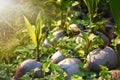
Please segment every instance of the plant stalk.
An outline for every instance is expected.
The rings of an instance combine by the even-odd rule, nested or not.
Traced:
[[[93,11],[89,11],[89,15],[90,21],[92,24],[94,20],[93,21],[94,17],[93,19],[93,13],[94,15]],[[91,8],[91,10],[92,10],[92,9]]]
[[[40,53],[39,48],[39,43],[37,39],[37,43],[36,52],[36,60],[39,61],[40,61],[39,58],[40,54],[39,56]]]
[[[63,17],[63,10],[61,5],[61,14],[60,12],[61,20],[61,29],[64,29]]]

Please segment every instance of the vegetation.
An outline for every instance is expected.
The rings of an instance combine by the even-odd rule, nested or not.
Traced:
[[[79,65],[81,72],[72,75],[71,80],[102,80],[104,79],[111,80],[111,73],[107,72],[110,70],[107,67],[100,65],[101,71],[98,73],[91,71],[86,70],[87,64],[87,55],[92,51],[98,48],[103,48],[107,46],[109,46],[113,48],[118,57],[120,57],[119,51],[117,50],[116,46],[120,41],[120,37],[119,33],[120,29],[120,22],[119,24],[120,18],[119,9],[120,7],[117,1],[113,0],[1,0],[0,5],[2,5],[6,3],[3,7],[0,7],[0,57],[1,55],[0,62],[0,80],[8,80],[12,79],[16,70],[16,69],[24,60],[29,59],[36,59],[36,60],[41,62],[42,64],[43,78],[33,78],[32,76],[34,72],[39,70],[41,70],[37,68],[31,71],[32,72],[27,72],[22,78],[21,76],[21,80],[65,80],[67,75],[66,71],[62,70],[58,65],[51,62],[51,57],[56,51],[61,50],[63,54],[62,55],[66,58],[77,58],[81,60],[81,62]],[[61,34],[59,34],[59,31],[62,31]],[[45,40],[47,40],[47,43],[45,43]],[[10,6],[9,8],[4,8],[7,7]],[[120,68],[119,64],[118,69]],[[71,51],[72,55],[70,53]],[[49,42],[49,47],[48,45]]]

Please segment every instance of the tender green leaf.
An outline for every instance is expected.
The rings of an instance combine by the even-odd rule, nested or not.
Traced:
[[[78,52],[79,52],[81,56],[84,56],[85,55],[85,51],[80,49]]]
[[[84,2],[86,5],[88,9],[90,21],[93,22],[93,15],[94,17],[95,9],[96,9],[98,4],[100,0],[84,0]]]
[[[45,72],[49,72],[51,70],[49,68],[51,64],[50,62],[47,62],[43,64],[43,69]]]
[[[34,28],[32,26],[26,17],[24,15],[25,24],[27,28],[29,35],[34,43],[35,45],[36,47],[37,45],[36,36]]]
[[[71,5],[74,6],[75,6],[79,4],[79,3],[80,2],[76,1]]]
[[[90,34],[88,38],[90,41],[94,41],[93,40],[96,36],[94,34]]]
[[[84,80],[82,76],[80,76],[85,74],[82,73],[78,73],[81,75],[76,75],[74,74],[71,78],[71,80]]]
[[[111,80],[111,75],[111,74],[112,73],[108,72],[108,68],[105,66],[100,65],[101,70],[99,74],[100,78],[103,78],[101,79],[106,78],[110,78],[110,79],[107,80]]]

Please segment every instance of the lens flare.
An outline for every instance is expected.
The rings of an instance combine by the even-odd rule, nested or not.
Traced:
[[[0,9],[7,8],[11,3],[9,0],[0,0]]]

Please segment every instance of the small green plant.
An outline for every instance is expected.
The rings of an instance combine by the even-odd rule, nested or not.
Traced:
[[[60,25],[56,25],[57,28],[58,26],[58,28],[66,31],[68,35],[69,33],[68,27],[70,23],[70,19],[71,15],[70,17],[71,13],[71,10],[72,4],[76,1],[72,0],[48,0],[44,2],[46,3],[44,4],[56,7],[55,9],[55,13],[57,13],[57,16],[58,18],[54,20]]]
[[[108,72],[108,68],[104,66],[100,65],[101,71],[100,71],[98,80],[103,80],[104,79],[111,80],[111,73]]]
[[[97,76],[96,73],[90,72],[85,70],[85,64],[84,63],[80,63],[79,65],[81,70],[81,72],[74,74],[71,78],[71,80],[97,80],[96,77]]]
[[[114,48],[120,62],[120,56],[119,49],[117,45],[118,43],[119,45],[120,39],[119,35],[114,39],[112,40],[112,44],[111,44]]]
[[[43,39],[42,35],[43,37],[42,30],[43,24],[43,20],[40,15],[40,13],[39,13],[37,18],[36,21],[36,25],[34,26],[33,27],[25,16],[24,15],[25,24],[27,28],[29,35],[31,38],[36,48],[37,55],[36,56],[36,60],[39,61],[40,54],[39,49],[39,45],[41,45],[43,40]]]
[[[57,65],[52,63],[47,63],[43,64],[47,66],[44,66],[44,68],[45,72],[47,69],[47,74],[49,71],[50,74],[45,76],[43,79],[44,80],[65,80],[65,79],[67,75],[67,73]]]
[[[88,53],[93,50],[101,46],[102,44],[103,46],[103,42],[102,38],[90,32],[81,32],[81,34],[79,34],[80,38],[81,39],[78,39],[79,44],[76,46],[76,49],[80,55],[78,55],[85,58]]]
[[[100,0],[84,0],[85,3],[88,9],[90,21],[92,23],[94,21],[94,17],[95,11]]]

